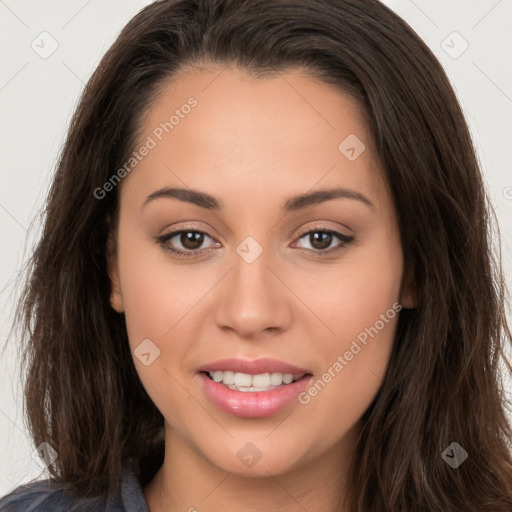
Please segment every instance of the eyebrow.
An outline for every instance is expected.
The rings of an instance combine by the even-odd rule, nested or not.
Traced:
[[[365,196],[359,192],[347,188],[337,187],[338,188],[320,190],[299,195],[287,199],[282,207],[282,213],[286,214],[308,208],[330,200],[341,198],[359,201],[363,203],[370,208],[374,209],[373,203]],[[209,210],[218,211],[224,207],[224,203],[207,193],[191,189],[165,187],[150,194],[143,203],[143,207],[155,200],[161,198],[171,198],[190,203]]]

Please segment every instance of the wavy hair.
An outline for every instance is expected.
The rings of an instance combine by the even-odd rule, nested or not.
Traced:
[[[118,488],[122,465],[129,459],[137,461],[143,485],[151,480],[161,460],[163,418],[140,383],[130,352],[124,316],[111,309],[106,253],[108,239],[117,222],[119,186],[99,201],[94,194],[130,156],[138,136],[143,116],[164,85],[189,66],[199,68],[211,63],[239,67],[257,79],[298,67],[356,99],[365,115],[394,200],[407,270],[413,276],[419,307],[401,312],[394,347],[382,386],[366,413],[348,483],[352,512],[440,511],[512,511],[512,432],[506,416],[499,361],[506,361],[505,349],[512,341],[506,318],[504,281],[492,234],[494,219],[467,124],[447,76],[429,48],[401,18],[377,0],[160,0],[141,10],[124,28],[88,82],[73,117],[44,208],[42,234],[24,273],[25,284],[16,309],[15,322],[23,331],[23,365],[26,369],[24,402],[26,418],[35,446],[47,441],[59,454],[49,470],[52,477],[84,494],[99,496]],[[468,452],[468,459],[455,470],[443,460],[442,452],[454,441]]]

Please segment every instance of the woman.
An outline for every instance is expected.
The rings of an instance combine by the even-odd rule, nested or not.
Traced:
[[[511,433],[498,380],[500,356],[511,338],[504,314],[503,278],[491,252],[487,202],[470,135],[457,100],[439,63],[418,36],[393,12],[374,0],[165,0],[152,3],[130,21],[97,68],[76,111],[48,199],[43,234],[35,253],[18,314],[27,331],[26,409],[35,442],[53,478],[19,487],[0,501],[0,510],[219,510],[398,511],[512,510]]]

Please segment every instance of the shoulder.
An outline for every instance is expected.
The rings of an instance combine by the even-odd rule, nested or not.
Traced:
[[[149,512],[140,484],[134,473],[126,469],[123,474],[121,496],[110,496],[106,499],[95,497],[87,498],[79,496],[70,488],[64,486],[51,479],[43,480],[21,485],[0,499],[0,512],[127,512]]]
[[[83,500],[74,496],[71,491],[57,484],[52,480],[48,479],[29,483],[17,487],[7,495],[0,499],[0,512],[48,512],[52,511],[59,512],[67,510],[72,511],[81,509],[78,506],[83,504]]]

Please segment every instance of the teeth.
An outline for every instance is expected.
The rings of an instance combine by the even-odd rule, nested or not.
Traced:
[[[253,375],[251,385],[254,387],[262,388],[271,386],[271,381],[270,376],[267,372],[266,374]],[[280,385],[278,384],[273,384],[276,385]]]
[[[295,379],[293,374],[271,373],[267,373],[255,375],[229,371],[222,371],[218,370],[213,372],[208,372],[210,377],[216,382],[225,384],[232,389],[243,391],[265,391],[284,384],[291,384]]]
[[[218,381],[220,382],[224,382],[224,384],[234,384],[235,382],[235,373],[230,371],[225,371],[227,372],[218,372],[223,374],[222,379]]]
[[[271,390],[276,388],[278,386],[260,387],[237,387],[234,385],[230,385],[226,387],[228,387],[233,390],[237,391],[246,392],[261,392]]]
[[[289,374],[284,374],[282,378],[284,384],[289,384],[293,382],[293,375]]]
[[[220,371],[216,371],[214,372],[209,372],[211,378],[216,382],[223,382],[224,372]]]
[[[273,385],[278,385],[282,384],[283,380],[283,374],[277,373],[273,373],[271,374],[270,375],[270,384]]]
[[[248,374],[240,373],[235,373],[234,379],[235,383],[234,381],[235,386],[239,387],[243,386],[244,387],[250,387],[252,384],[252,376]]]

